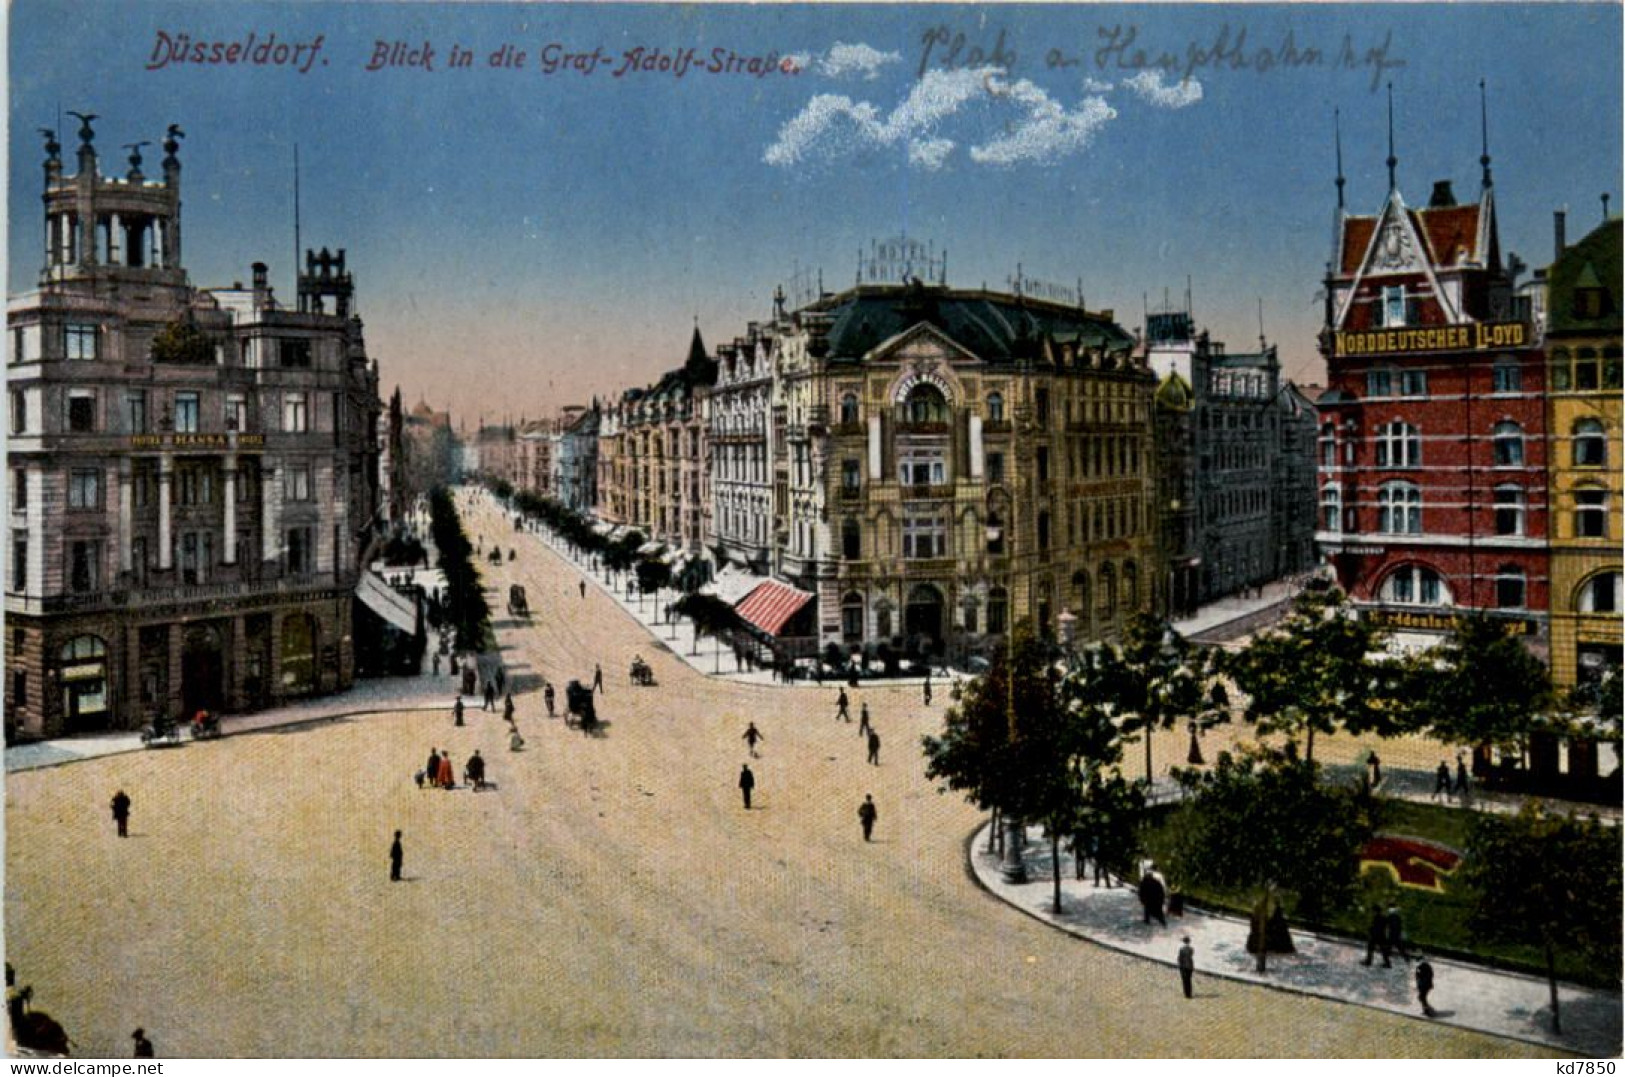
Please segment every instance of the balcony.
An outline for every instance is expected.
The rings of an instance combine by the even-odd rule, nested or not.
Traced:
[[[857,501],[862,499],[863,495],[863,488],[860,486],[841,486],[839,496],[842,501]]]
[[[7,607],[30,613],[67,613],[107,609],[142,609],[220,600],[239,602],[250,601],[263,596],[288,595],[330,588],[354,589],[354,574],[329,572],[271,580],[114,589],[89,592],[78,592],[24,599],[14,595],[7,595]]]
[[[858,420],[853,422],[837,422],[830,428],[832,435],[839,437],[852,437],[865,435],[867,431],[866,425]]]
[[[926,435],[945,436],[949,433],[950,425],[947,421],[913,421],[899,420],[896,425],[897,434],[903,435],[926,436]]]
[[[939,577],[956,573],[958,564],[955,559],[947,556],[937,558],[904,558],[901,563],[905,578]]]
[[[950,484],[906,484],[899,487],[901,499],[912,501],[953,499],[954,495],[954,487]]]

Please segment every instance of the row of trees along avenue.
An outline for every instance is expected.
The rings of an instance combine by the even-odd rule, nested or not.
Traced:
[[[1349,907],[1359,893],[1359,850],[1381,824],[1382,803],[1361,780],[1336,787],[1315,759],[1316,738],[1342,733],[1378,738],[1417,733],[1450,745],[1525,753],[1530,735],[1544,728],[1565,730],[1545,667],[1498,621],[1468,618],[1448,643],[1418,656],[1391,656],[1382,630],[1355,614],[1343,593],[1325,587],[1300,593],[1286,618],[1235,653],[1193,646],[1157,619],[1136,618],[1118,642],[1097,644],[1063,653],[1021,625],[986,673],[958,687],[940,734],[923,738],[928,777],[992,814],[988,849],[1004,849],[1006,877],[1024,882],[1019,845],[1027,823],[1040,824],[1050,846],[1056,911],[1060,911],[1060,845],[1064,842],[1123,878],[1131,878],[1146,842],[1152,731],[1190,722],[1196,763],[1196,731],[1240,717],[1267,743],[1220,755],[1212,768],[1173,768],[1181,802],[1157,829],[1159,862],[1177,885],[1232,895],[1251,907],[1260,971],[1271,944],[1290,950],[1287,914],[1316,920]],[[1596,841],[1594,831],[1535,810],[1475,826],[1460,884],[1476,889],[1481,906],[1471,925],[1475,937],[1516,938],[1550,953],[1565,946],[1594,948],[1597,932],[1618,934],[1620,891],[1618,854],[1558,866],[1555,851]],[[1531,876],[1560,880],[1566,894],[1584,888],[1602,912],[1591,918],[1586,900],[1527,900]],[[1130,782],[1124,773],[1125,749],[1137,740],[1145,747],[1144,782]],[[1588,720],[1588,731],[1619,742],[1618,711]],[[1497,869],[1513,846],[1522,849],[1515,873]],[[1618,965],[1618,938],[1601,955]]]

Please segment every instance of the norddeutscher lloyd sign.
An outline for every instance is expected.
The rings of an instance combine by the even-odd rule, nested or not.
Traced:
[[[1528,324],[1521,322],[1501,322],[1409,329],[1389,329],[1353,332],[1339,332],[1334,335],[1334,357],[1384,354],[1406,354],[1426,352],[1477,350],[1524,347],[1531,339]]]

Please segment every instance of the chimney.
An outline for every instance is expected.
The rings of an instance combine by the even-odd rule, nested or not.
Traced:
[[[1554,244],[1555,250],[1554,259],[1561,257],[1566,248],[1566,210],[1555,210],[1554,215]]]
[[[1451,181],[1447,179],[1435,181],[1428,208],[1445,208],[1455,206],[1457,203],[1454,195]]]
[[[268,287],[268,266],[262,262],[256,262],[251,265],[252,273],[253,288],[256,293],[264,293]]]

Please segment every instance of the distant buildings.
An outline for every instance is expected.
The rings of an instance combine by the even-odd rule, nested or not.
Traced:
[[[380,508],[377,374],[367,357],[344,253],[308,252],[292,310],[274,300],[265,265],[254,265],[251,286],[201,291],[190,284],[182,260],[180,130],[170,127],[158,180],[146,178],[139,146],[132,149],[125,177],[102,175],[88,119],[80,125],[76,175],[66,175],[53,137],[44,166],[44,264],[37,291],[11,296],[8,313],[10,552],[6,582],[7,731],[32,736],[135,727],[154,717],[261,708],[295,696],[343,690],[354,676],[351,612],[358,562]]]

